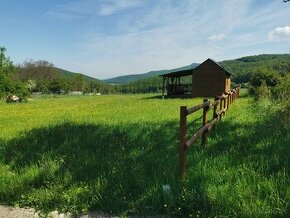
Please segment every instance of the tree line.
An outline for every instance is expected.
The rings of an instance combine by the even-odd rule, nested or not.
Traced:
[[[283,78],[290,73],[290,54],[285,54],[283,55],[261,55],[244,57],[233,60],[225,61],[219,63],[228,71],[233,74],[233,77],[231,78],[232,86],[236,86],[249,87],[258,75],[275,75],[275,78]],[[151,78],[144,79],[121,85],[117,86],[117,92],[126,93],[139,93],[158,92],[162,92],[162,79],[159,75]],[[181,83],[186,84],[191,83],[191,77],[187,78],[182,78]]]
[[[115,87],[98,80],[91,79],[87,79],[84,75],[80,74],[71,74],[71,76],[65,76],[61,74],[60,70],[54,67],[54,65],[45,60],[33,61],[26,61],[19,65],[15,66],[8,56],[6,56],[6,50],[4,47],[0,47],[0,98],[9,95],[16,95],[22,98],[26,97],[32,93],[52,93],[56,94],[67,93],[74,91],[79,91],[83,93],[99,93],[106,94],[115,93]]]
[[[60,69],[54,67],[53,64],[43,60],[35,61],[27,61],[19,65],[15,66],[10,59],[5,53],[6,49],[0,46],[0,97],[6,96],[10,94],[15,94],[20,97],[24,97],[36,92],[43,93],[56,93],[54,94],[68,93],[74,91],[79,91],[83,93],[98,93],[107,94],[120,93],[124,94],[133,93],[157,93],[162,91],[162,78],[158,76],[148,78],[120,85],[111,85],[96,79],[89,79],[81,74],[70,74],[70,76],[65,76]],[[241,86],[252,87],[252,92],[259,93],[258,87],[269,87],[274,95],[278,95],[277,88],[273,89],[270,87],[276,87],[276,84],[282,84],[285,89],[287,88],[283,81],[288,81],[290,69],[290,55],[261,55],[244,57],[234,60],[219,62],[224,68],[233,74],[232,81],[233,86],[239,85]],[[190,83],[192,78],[182,78],[182,83]],[[279,85],[278,87],[283,87]]]

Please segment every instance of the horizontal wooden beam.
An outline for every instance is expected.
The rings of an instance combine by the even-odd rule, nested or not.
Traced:
[[[210,105],[210,104],[209,100],[208,102],[203,103],[199,105],[197,105],[193,107],[187,109],[187,115],[188,115],[201,109],[205,107]]]
[[[197,131],[185,144],[187,148],[189,148],[199,136],[203,135],[201,134],[203,133],[207,130],[212,128],[212,127],[218,120],[218,118],[216,118],[214,119],[210,122],[206,124]]]

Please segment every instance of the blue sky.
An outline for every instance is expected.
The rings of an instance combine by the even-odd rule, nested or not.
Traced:
[[[0,46],[7,47],[7,53],[16,64],[32,59],[36,60],[43,59],[52,62],[55,66],[76,72],[80,72],[101,79],[122,75],[144,73],[151,70],[168,69],[183,66],[195,62],[200,62],[209,57],[218,61],[263,53],[290,53],[290,3],[284,3],[280,0],[155,0],[17,0],[0,0]]]

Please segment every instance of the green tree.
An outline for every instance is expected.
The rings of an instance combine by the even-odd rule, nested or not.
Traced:
[[[59,75],[53,66],[53,64],[48,62],[49,61],[41,60],[36,61],[30,60],[32,61],[27,61],[18,67],[18,73],[20,78],[23,82],[27,83],[27,81],[31,80],[35,81],[36,85],[35,89],[31,91],[41,92],[45,93],[49,91],[50,87],[49,87],[52,82],[57,80],[61,77]]]
[[[16,70],[16,69],[9,57],[5,56],[6,48],[2,47],[0,47],[0,97],[2,97],[9,94],[16,94],[20,96],[21,97],[23,97],[27,95],[27,89],[26,89],[24,84],[17,79]]]
[[[84,91],[85,86],[85,82],[84,77],[82,74],[76,74],[72,79],[71,83],[71,87],[72,91]]]
[[[49,91],[51,92],[60,94],[62,89],[62,87],[63,85],[61,80],[57,79],[56,79],[52,81],[51,81],[48,86]]]

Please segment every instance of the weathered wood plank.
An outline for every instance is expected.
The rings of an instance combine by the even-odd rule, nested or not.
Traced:
[[[187,115],[189,115],[207,106],[209,106],[210,102],[208,101],[209,102],[205,102],[199,105],[197,105],[193,107],[187,109]]]

